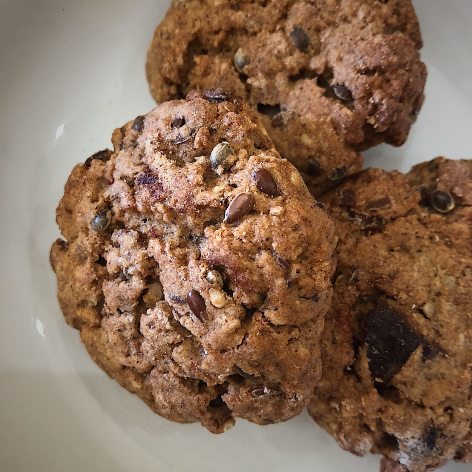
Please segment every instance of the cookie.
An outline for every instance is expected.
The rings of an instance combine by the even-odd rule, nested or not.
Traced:
[[[322,339],[323,376],[309,405],[309,412],[316,422],[331,434],[343,449],[360,456],[369,452],[383,454],[381,472],[424,472],[440,467],[449,459],[472,463],[472,402],[471,398],[472,364],[472,321],[470,303],[472,292],[472,254],[470,249],[472,214],[472,161],[453,161],[439,158],[417,166],[407,175],[370,169],[343,183],[340,188],[326,196],[326,209],[335,220],[340,238],[338,248],[339,263],[335,277],[333,303],[328,313]]]
[[[298,414],[307,403],[321,374],[319,339],[332,294],[331,279],[335,269],[335,244],[334,225],[310,194],[297,170],[286,160],[280,158],[259,121],[252,116],[245,101],[220,90],[192,91],[185,100],[163,103],[153,111],[116,130],[112,139],[114,150],[101,151],[74,168],[57,211],[57,221],[64,237],[53,244],[50,261],[57,276],[59,304],[68,323],[80,331],[81,339],[94,361],[112,378],[146,402],[157,413],[175,422],[199,422],[213,433],[224,432],[238,416],[259,424],[279,423]]]
[[[289,0],[257,0],[253,1],[227,0],[174,0],[166,18],[157,28],[148,51],[146,70],[151,93],[157,102],[182,97],[190,90],[217,86],[232,91],[245,98],[266,128],[277,150],[297,167],[314,196],[319,195],[347,175],[361,171],[363,159],[359,152],[381,142],[399,146],[406,140],[410,127],[422,105],[426,71],[418,51],[423,46],[418,21],[410,0]]]

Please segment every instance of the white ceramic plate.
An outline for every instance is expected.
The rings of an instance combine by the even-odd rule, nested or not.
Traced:
[[[332,439],[319,429],[306,413],[287,423],[260,428],[240,419],[235,427],[223,435],[214,436],[198,425],[176,425],[155,415],[136,397],[126,392],[94,365],[79,341],[78,333],[65,325],[55,297],[55,277],[47,261],[50,245],[59,234],[54,221],[54,211],[72,167],[96,151],[108,147],[112,130],[155,106],[147,90],[144,72],[145,53],[154,29],[164,15],[170,1],[148,0],[0,0],[0,424],[0,471],[71,472],[177,471],[182,472],[340,471],[377,472],[380,458],[371,456],[360,459],[340,450]],[[423,57],[429,68],[425,105],[406,145],[399,149],[383,146],[367,152],[367,164],[406,171],[413,164],[442,154],[450,158],[472,158],[472,2],[468,0],[416,0],[425,43]],[[470,466],[450,463],[443,471],[470,471]]]

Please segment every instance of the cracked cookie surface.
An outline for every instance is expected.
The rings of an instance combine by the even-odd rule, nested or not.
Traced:
[[[309,0],[260,0],[252,1],[174,0],[165,20],[157,27],[148,52],[146,70],[151,93],[157,102],[182,97],[194,88],[221,87],[246,98],[267,130],[278,151],[299,169],[312,193],[317,196],[345,176],[360,171],[363,159],[359,152],[381,142],[397,145],[403,144],[422,105],[426,71],[418,52],[422,45],[418,22],[410,0]]]
[[[449,459],[468,463],[472,462],[472,389],[472,321],[470,303],[472,292],[472,255],[470,248],[472,221],[472,161],[454,161],[439,158],[416,166],[406,175],[374,169],[365,170],[356,178],[350,178],[324,198],[326,209],[336,222],[339,237],[338,252],[339,261],[335,277],[333,303],[326,317],[322,340],[323,374],[308,408],[311,416],[334,437],[342,448],[360,456],[369,452],[383,454],[381,472],[422,472],[440,467]]]
[[[278,155],[260,122],[253,117],[244,101],[220,90],[193,91],[185,100],[167,102],[113,133],[113,151],[101,151],[74,168],[57,211],[57,220],[64,239],[56,241],[51,250],[51,263],[58,279],[58,298],[67,323],[81,331],[81,339],[94,361],[111,377],[145,401],[155,412],[175,422],[200,422],[213,433],[222,432],[233,424],[236,416],[261,424],[280,422],[297,415],[308,402],[320,374],[319,338],[332,293],[330,280],[335,268],[335,237],[333,223],[310,194],[296,168]]]

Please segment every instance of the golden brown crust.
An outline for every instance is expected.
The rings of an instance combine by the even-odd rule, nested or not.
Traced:
[[[472,326],[470,299],[472,292],[472,258],[469,241],[472,235],[471,207],[467,197],[471,182],[471,161],[450,161],[439,158],[417,166],[408,174],[369,169],[346,181],[325,198],[326,209],[336,222],[339,237],[337,273],[335,277],[333,303],[327,315],[322,340],[323,375],[309,406],[309,412],[320,425],[336,438],[341,447],[355,454],[380,453],[385,456],[380,469],[384,472],[422,472],[440,467],[449,459],[470,463],[472,358],[471,354]]]
[[[164,103],[144,117],[140,117],[113,133],[114,151],[99,153],[73,169],[57,212],[57,221],[66,241],[58,240],[51,249],[51,263],[58,278],[58,297],[67,322],[81,331],[82,340],[95,362],[127,389],[138,395],[159,414],[178,422],[199,421],[212,432],[222,432],[233,424],[237,415],[261,424],[283,421],[299,413],[305,406],[320,375],[319,338],[332,293],[330,280],[335,269],[335,228],[325,212],[317,206],[296,169],[277,154],[263,127],[250,113],[244,101],[219,89],[190,93],[186,100]]]
[[[146,71],[151,93],[157,102],[182,97],[193,88],[223,87],[245,97],[262,122],[279,152],[299,169],[313,195],[319,195],[345,175],[354,174],[361,170],[362,156],[357,152],[384,141],[397,146],[404,142],[422,104],[426,72],[418,52],[422,45],[418,22],[410,0],[271,0],[242,1],[238,0],[196,0],[184,1],[176,0],[172,5],[165,19],[156,30],[148,52]]]

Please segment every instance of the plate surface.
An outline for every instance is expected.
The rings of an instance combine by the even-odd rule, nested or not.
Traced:
[[[147,90],[144,71],[146,49],[155,28],[164,15],[170,1],[146,0],[127,2],[120,0],[70,1],[0,0],[0,269],[0,447],[1,469],[7,471],[123,472],[127,471],[258,472],[264,471],[377,472],[380,457],[357,458],[339,449],[333,440],[320,430],[306,413],[286,423],[261,428],[241,420],[226,434],[215,437],[198,425],[176,425],[155,415],[136,397],[128,393],[93,364],[79,340],[78,334],[64,323],[55,296],[55,278],[48,261],[49,246],[59,234],[53,215],[72,167],[96,151],[109,146],[112,130],[155,106]],[[442,154],[450,158],[472,158],[472,31],[472,2],[464,0],[416,0],[425,43],[422,55],[429,69],[425,104],[406,144],[398,150],[384,145],[366,152],[366,165],[407,171],[413,164]],[[449,463],[443,472],[470,472],[470,465]]]

